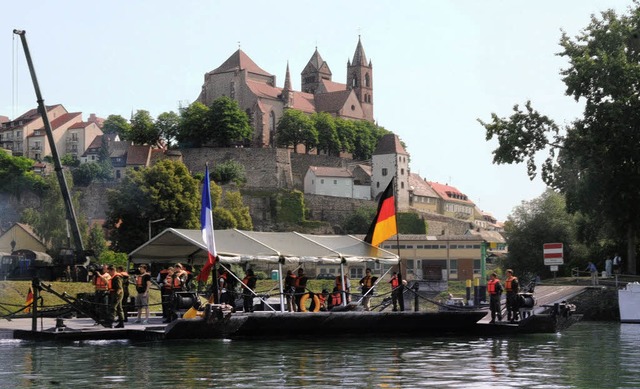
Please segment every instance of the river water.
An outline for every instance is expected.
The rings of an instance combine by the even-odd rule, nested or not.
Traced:
[[[290,388],[305,387],[328,388],[345,387],[418,388],[433,387],[472,388],[492,387],[563,388],[640,388],[640,325],[630,324],[582,322],[559,334],[543,334],[506,337],[467,337],[379,338],[335,339],[330,336],[315,339],[171,341],[167,342],[91,341],[61,344],[6,340],[0,340],[0,388],[184,388],[230,387],[245,388]]]

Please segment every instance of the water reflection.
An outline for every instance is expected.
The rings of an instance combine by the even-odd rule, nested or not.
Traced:
[[[0,381],[4,387],[44,388],[57,387],[144,388],[171,385],[182,388],[223,387],[256,388],[314,387],[319,388],[352,387],[417,388],[428,387],[492,387],[508,384],[513,387],[547,388],[600,387],[640,387],[640,359],[636,351],[640,336],[640,325],[581,323],[561,334],[495,338],[461,337],[376,339],[330,339],[254,340],[233,341],[223,340],[152,342],[78,342],[65,344],[0,341]]]

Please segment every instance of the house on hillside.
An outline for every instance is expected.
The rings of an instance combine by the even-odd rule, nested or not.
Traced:
[[[219,97],[226,96],[237,101],[240,107],[248,114],[254,133],[252,143],[253,147],[275,147],[275,135],[277,123],[282,117],[285,109],[296,109],[309,114],[316,112],[327,112],[337,117],[373,121],[373,74],[371,62],[367,60],[360,38],[353,57],[347,64],[347,83],[343,84],[332,81],[332,71],[316,49],[301,74],[301,91],[293,91],[288,63],[283,87],[276,86],[276,77],[262,69],[245,53],[239,49],[217,68],[205,74],[203,87],[196,100],[208,106]]]
[[[442,201],[440,196],[433,190],[426,180],[422,178],[416,173],[410,173],[409,178],[409,189],[410,193],[409,198],[409,202],[411,207],[418,210],[433,213],[438,213],[438,210]]]
[[[329,196],[352,198],[371,200],[371,189],[370,185],[358,185],[355,183],[354,176],[348,168],[340,167],[328,167],[310,166],[304,178],[304,193]],[[358,174],[363,174],[363,168],[358,166]]]
[[[44,124],[41,116],[37,109],[31,109],[17,118],[1,124],[0,133],[0,147],[10,150],[14,156],[28,156],[29,152],[27,145],[26,139],[37,129],[43,128]],[[67,110],[60,104],[55,105],[46,106],[47,114],[50,122],[67,113]]]
[[[429,185],[440,197],[443,200],[439,206],[438,213],[450,217],[463,220],[473,221],[475,205],[467,196],[454,187],[447,184],[442,184],[435,182],[427,181]]]

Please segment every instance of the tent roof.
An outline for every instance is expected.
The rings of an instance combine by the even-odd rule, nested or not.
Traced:
[[[292,232],[259,232],[230,229],[215,231],[216,249],[221,262],[226,263],[252,262],[257,261],[276,263],[282,258],[285,263],[315,262],[320,263],[351,263],[369,261],[375,261],[385,264],[398,264],[398,256],[389,252],[370,245],[350,235],[311,235]],[[129,256],[134,263],[152,262],[156,263],[187,262],[197,265],[203,265],[209,255],[200,230],[176,229],[168,228],[130,253]]]

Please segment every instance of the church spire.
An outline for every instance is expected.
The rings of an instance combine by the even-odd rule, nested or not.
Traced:
[[[284,103],[284,108],[289,108],[293,106],[294,92],[291,85],[291,81],[289,67],[289,62],[287,61],[286,73],[285,77],[284,86],[282,90],[281,98]]]
[[[361,42],[360,35],[358,37],[358,41],[351,65],[354,66],[368,66],[366,56]]]
[[[284,86],[283,90],[292,90],[291,83],[289,66],[289,62],[287,61],[286,73],[285,77]]]

